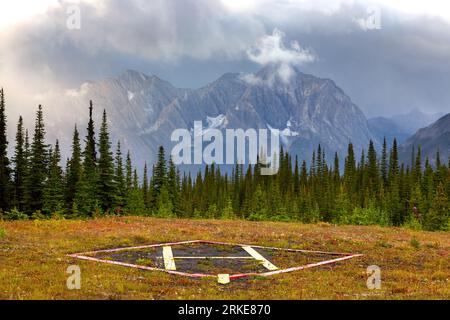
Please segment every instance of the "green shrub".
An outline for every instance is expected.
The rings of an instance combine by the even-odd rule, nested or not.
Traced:
[[[418,249],[420,248],[420,244],[421,245],[419,240],[415,237],[414,237],[410,240],[410,244],[413,248]]]
[[[364,208],[357,207],[353,209],[353,211],[349,214],[343,214],[339,216],[337,223],[341,224],[356,225],[376,225],[389,226],[389,219],[385,211],[374,207]]]
[[[31,217],[32,220],[46,220],[49,218],[40,211],[42,210],[38,210],[34,212]]]
[[[252,221],[262,221],[267,220],[267,217],[264,215],[255,213],[251,213],[248,217],[247,220]]]
[[[51,219],[54,220],[63,220],[65,219],[63,211],[56,211],[51,214]]]
[[[271,217],[270,219],[271,221],[284,222],[291,222],[293,219],[291,217],[286,214],[278,214],[276,215]]]
[[[22,212],[21,212],[16,208],[13,209],[5,214],[5,219],[8,220],[28,220],[28,215],[27,215]]]
[[[218,209],[216,204],[210,204],[209,206],[206,214],[208,218],[213,219],[217,217],[218,215]]]
[[[420,231],[418,230],[422,230],[422,226],[421,222],[417,219],[413,217],[412,217],[402,226],[408,229]]]
[[[0,239],[4,238],[6,235],[6,231],[4,229],[0,228]]]

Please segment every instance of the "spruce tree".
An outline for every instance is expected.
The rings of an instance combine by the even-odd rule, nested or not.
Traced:
[[[421,149],[419,146],[415,161],[414,165],[413,174],[413,182],[419,184],[421,183],[422,173],[422,162]]]
[[[351,144],[350,142],[348,146],[347,156],[345,160],[344,175],[344,180],[346,191],[347,192],[349,193],[350,199],[354,198],[355,196],[354,192],[354,188],[356,184],[356,163],[354,151],[352,142]]]
[[[167,180],[167,188],[170,196],[170,200],[172,204],[174,214],[178,216],[182,215],[181,214],[180,193],[180,185],[179,174],[177,171],[175,164],[173,162],[171,156],[169,159],[169,168]],[[216,197],[217,195],[218,194],[211,193],[215,195]]]
[[[25,203],[25,182],[27,171],[27,159],[25,141],[25,134],[23,126],[23,120],[21,116],[20,116],[18,121],[16,137],[16,142],[13,161],[14,165],[14,205],[18,210],[23,211]]]
[[[125,184],[126,182],[126,188],[127,192],[131,191],[132,189],[132,179],[133,181],[132,172],[132,162],[131,158],[130,151],[128,151],[126,159],[126,166],[125,171],[126,169],[126,175],[125,180],[126,178]]]
[[[150,194],[149,190],[148,173],[148,169],[146,161],[144,165],[144,170],[143,181],[142,190],[144,201],[145,206],[146,208],[150,208]]]
[[[81,154],[81,150],[79,134],[76,126],[75,126],[73,135],[72,144],[72,153],[71,157],[68,162],[66,185],[66,197],[65,195],[66,203],[66,208],[70,211],[73,209],[74,200],[81,177],[82,171]]]
[[[388,179],[391,183],[394,178],[394,177],[398,176],[399,170],[399,165],[398,152],[397,141],[394,137],[393,144],[390,154],[389,162],[389,166]]]
[[[11,173],[10,162],[7,153],[8,143],[7,139],[7,135],[5,105],[4,91],[2,87],[0,90],[0,212],[9,210],[11,203],[11,193],[12,189],[11,180]]]
[[[232,201],[230,198],[227,198],[225,207],[223,208],[222,213],[222,219],[231,219],[234,215]]]
[[[87,130],[87,134],[85,142],[85,148],[83,154],[83,165],[84,181],[87,185],[87,189],[89,189],[90,195],[94,198],[96,198],[97,191],[96,187],[97,187],[98,174],[97,169],[97,155],[96,146],[95,129],[93,117],[93,104],[90,100],[89,113],[89,120]]]
[[[85,148],[83,152],[83,161],[80,179],[76,188],[76,192],[74,201],[74,205],[79,213],[83,215],[92,216],[95,210],[99,208],[100,202],[97,187],[98,182],[97,159],[95,133],[95,129],[93,117],[93,106],[92,101],[90,101],[89,112],[89,120],[87,130],[87,135],[85,141]]]
[[[100,207],[105,211],[112,209],[115,203],[117,192],[117,184],[114,178],[114,163],[109,136],[106,111],[104,109],[99,137],[99,148],[98,171],[98,180],[97,189]]]
[[[294,195],[296,196],[299,194],[300,190],[300,175],[298,161],[298,156],[296,155],[295,159],[294,170],[294,174],[293,178],[294,182],[293,189]]]
[[[163,186],[166,186],[167,182],[167,170],[166,163],[164,147],[160,146],[158,152],[158,159],[156,165],[154,169],[153,180],[153,188],[152,192],[155,197],[158,197],[160,193]]]
[[[382,155],[381,153],[380,169],[381,177],[385,186],[387,185],[388,166],[387,153],[387,145],[386,138],[384,138],[383,140]]]
[[[335,186],[337,187],[340,180],[340,170],[339,157],[337,152],[335,152],[334,163],[334,167],[333,178]]]
[[[435,195],[433,199],[431,207],[429,211],[425,217],[424,225],[426,230],[434,231],[435,230],[447,230],[449,224],[450,214],[450,210],[449,201],[445,191],[444,185],[441,183],[437,186]]]
[[[127,190],[124,173],[123,161],[120,140],[117,144],[115,159],[115,180],[117,188],[117,192],[115,202],[116,209],[119,211],[115,213],[120,213],[125,204]]]
[[[43,193],[48,171],[48,160],[49,150],[48,145],[45,144],[45,131],[42,107],[43,106],[39,105],[36,117],[34,134],[31,146],[30,155],[30,160],[29,164],[30,168],[26,183],[27,193],[26,206],[28,210],[28,214],[31,214],[39,210],[42,210],[43,202]]]
[[[64,194],[63,171],[60,165],[61,156],[58,139],[52,152],[51,152],[49,168],[49,175],[47,180],[45,184],[43,195],[43,211],[47,214],[59,213],[62,214],[64,206]]]
[[[87,134],[85,142],[86,144],[84,152],[84,165],[86,168],[91,167],[95,168],[97,164],[97,155],[96,146],[95,131],[95,127],[93,117],[93,104],[91,99],[89,109],[89,120],[87,130]]]
[[[127,214],[134,215],[144,215],[146,212],[142,190],[139,189],[137,171],[132,169],[131,170],[131,179],[130,184],[131,182],[130,188],[127,193],[125,211]],[[131,158],[127,157],[130,161],[131,164]]]
[[[371,140],[370,139],[369,146],[367,160],[367,179],[368,179],[367,183],[368,183],[367,187],[369,191],[369,194],[373,195],[377,193],[377,191],[379,183],[379,178],[377,160],[376,152],[373,141]]]

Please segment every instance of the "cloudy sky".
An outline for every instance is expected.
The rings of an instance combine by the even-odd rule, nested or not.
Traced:
[[[1,0],[0,5],[0,85],[6,89],[9,104],[16,110],[33,105],[36,98],[51,90],[75,88],[87,80],[95,80],[116,75],[127,69],[135,69],[150,74],[155,74],[177,86],[196,88],[211,82],[226,72],[252,73],[268,63],[275,62],[287,67],[294,65],[306,73],[333,79],[369,117],[404,113],[416,108],[428,113],[450,112],[450,2],[443,0],[379,0],[375,1],[329,0],[74,0]]]

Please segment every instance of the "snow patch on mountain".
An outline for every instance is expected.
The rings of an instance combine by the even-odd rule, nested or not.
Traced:
[[[219,128],[221,126],[226,122],[226,116],[222,114],[219,114],[219,115],[215,117],[209,117],[208,115],[206,121],[208,125],[207,129]]]
[[[283,128],[282,130],[271,127],[268,123],[267,126],[272,134],[273,134],[280,137],[281,141],[284,145],[288,145],[289,143],[289,138],[299,136],[299,132],[291,130],[290,126],[290,122],[288,120],[288,124],[289,124],[284,130]]]

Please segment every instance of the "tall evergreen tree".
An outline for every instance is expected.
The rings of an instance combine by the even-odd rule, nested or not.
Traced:
[[[352,142],[351,144],[350,142],[348,146],[347,156],[345,160],[344,176],[345,186],[347,191],[351,194],[353,194],[354,186],[355,188],[356,176],[356,163],[354,151]]]
[[[79,134],[76,126],[75,126],[73,135],[72,144],[72,153],[71,157],[68,162],[66,184],[66,208],[70,211],[73,209],[74,200],[81,177],[82,171],[81,154],[81,150]]]
[[[367,179],[368,179],[367,183],[368,183],[367,187],[369,191],[369,194],[373,195],[373,194],[377,193],[377,191],[379,183],[379,179],[378,168],[376,151],[372,140],[370,140],[367,159]]]
[[[87,130],[87,134],[85,142],[86,146],[84,152],[84,168],[91,168],[89,167],[95,168],[97,164],[97,155],[96,146],[95,131],[95,127],[93,117],[93,104],[91,99],[89,109],[89,120]]]
[[[58,139],[57,139],[54,149],[51,153],[49,167],[49,175],[47,181],[46,179],[43,195],[43,211],[48,214],[56,213],[57,212],[61,214],[63,213],[64,203],[64,194],[63,171],[60,165],[61,156]]]
[[[179,175],[171,157],[169,159],[169,168],[167,180],[167,188],[169,193],[169,197],[172,204],[174,214],[179,216],[181,215],[180,192],[180,184]],[[214,184],[214,180],[212,180],[213,185]]]
[[[27,159],[25,141],[25,134],[23,126],[23,120],[21,116],[20,116],[18,121],[16,137],[16,142],[13,161],[14,165],[14,206],[18,208],[21,212],[24,208],[25,202],[25,181],[27,173],[27,168],[28,164]]]
[[[112,209],[115,203],[117,191],[117,186],[114,175],[114,162],[111,150],[111,144],[109,138],[106,110],[104,110],[102,120],[99,137],[99,148],[98,171],[98,184],[97,189],[100,205],[104,211]]]
[[[30,169],[26,183],[27,193],[26,199],[28,212],[30,214],[42,209],[43,203],[43,193],[46,177],[47,179],[48,167],[48,160],[49,150],[48,145],[45,144],[45,130],[42,107],[43,106],[39,105],[36,117],[34,134],[31,146],[30,157]]]
[[[137,215],[144,215],[146,212],[143,195],[141,190],[139,189],[137,171],[132,169],[131,170],[131,182],[130,188],[127,193],[125,212],[128,214]],[[130,159],[129,162],[131,163],[131,158],[127,156],[127,159]]]
[[[120,212],[125,204],[126,195],[127,191],[125,178],[124,171],[122,154],[120,140],[117,144],[115,159],[115,180],[117,188],[117,192],[115,202],[116,209]]]
[[[85,141],[85,148],[83,152],[83,161],[80,179],[76,191],[74,205],[79,212],[83,215],[93,215],[94,211],[100,206],[99,194],[97,189],[98,185],[97,156],[96,145],[94,119],[93,121],[93,104],[90,100],[89,113],[89,120],[87,130],[87,135]]]
[[[130,151],[128,151],[126,159],[126,165],[125,169],[126,173],[125,179],[126,187],[127,192],[131,191],[132,187],[132,179],[133,181],[132,172],[132,162],[131,158]]]
[[[386,138],[383,139],[383,144],[381,157],[380,166],[380,171],[381,175],[384,185],[388,184],[387,183],[388,168],[387,149],[387,145]]]
[[[11,193],[12,189],[11,180],[11,173],[10,162],[7,153],[8,144],[7,137],[7,127],[5,108],[5,100],[3,87],[0,91],[0,211],[6,211],[10,209],[11,201]]]
[[[426,229],[431,231],[438,230],[445,230],[449,227],[450,219],[450,210],[449,201],[445,191],[444,185],[441,183],[436,187],[436,192],[433,199],[431,207],[428,213],[425,217],[424,225]]]
[[[148,177],[148,169],[146,161],[144,165],[144,170],[143,181],[142,190],[144,201],[145,206],[146,208],[150,208],[150,195]]]
[[[167,183],[167,170],[166,163],[164,147],[160,146],[158,152],[158,158],[154,171],[152,179],[153,179],[153,189],[152,191],[155,197],[158,197],[161,191],[162,187],[166,185]]]
[[[398,152],[397,141],[394,137],[393,144],[390,154],[389,163],[389,168],[388,177],[389,181],[393,181],[394,177],[398,176],[399,170],[399,165]]]

